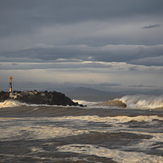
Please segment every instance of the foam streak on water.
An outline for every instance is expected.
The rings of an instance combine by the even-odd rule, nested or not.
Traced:
[[[16,103],[15,107],[10,108],[4,107],[0,110],[0,162],[73,162],[108,162],[113,161],[123,163],[127,162],[136,163],[163,163],[163,118],[161,110],[139,110],[127,108],[127,109],[119,108],[105,109],[92,107],[91,109],[67,107],[43,106],[36,105],[31,106],[26,104]],[[13,105],[7,104],[6,106],[11,106]]]
[[[45,118],[47,117],[35,118],[0,118],[0,133],[1,131],[0,137],[1,141],[12,140],[30,139],[28,140],[37,139],[47,139],[63,137],[78,135],[84,134],[92,132],[99,132],[103,133],[112,132],[117,132],[121,131],[131,133],[146,135],[150,135],[154,138],[145,141],[145,143],[151,144],[155,142],[161,142],[163,139],[163,134],[157,132],[162,130],[161,121],[163,121],[163,117],[153,116],[140,116],[134,117],[122,116],[110,117],[88,116],[67,116],[63,117],[51,117]],[[128,128],[133,122],[138,123],[142,123],[142,127],[140,124],[139,128]],[[160,127],[156,128],[146,128],[143,124],[148,126],[156,125],[160,124]],[[99,123],[101,125],[95,125]],[[107,127],[107,125],[110,126],[111,127]],[[93,125],[92,127],[91,122]]]
[[[100,157],[104,157],[113,158],[113,160],[122,163],[130,162],[133,163],[159,163],[163,162],[163,157],[153,156],[148,155],[140,152],[127,152],[119,150],[111,150],[107,148],[95,146],[96,145],[84,144],[69,144],[71,145],[67,145],[58,147],[58,150],[62,152],[72,152],[84,154],[89,155],[95,155]]]

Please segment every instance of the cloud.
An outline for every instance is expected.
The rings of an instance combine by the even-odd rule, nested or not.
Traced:
[[[137,71],[138,69],[138,67],[137,66],[133,66],[128,69],[131,71]]]
[[[134,19],[138,17],[140,21],[143,16],[145,20],[151,16],[153,20],[153,16],[157,18],[157,16],[163,14],[162,8],[163,4],[162,0],[148,1],[148,5],[146,0],[139,0],[135,1],[131,0],[123,0],[123,2],[120,0],[116,1],[112,0],[84,0],[80,1],[72,0],[67,1],[67,0],[54,1],[50,0],[34,0],[36,1],[30,0],[27,1],[23,0],[13,0],[15,1],[7,0],[4,1],[0,1],[0,18],[1,22],[0,31],[1,31],[0,36],[2,37],[11,36],[9,35],[28,34],[33,32],[33,31],[46,26],[57,25],[64,25],[77,23],[81,22],[98,21],[106,21],[104,22],[110,21],[112,24],[116,20],[123,22],[125,18],[130,18],[130,20]]]
[[[100,83],[113,83],[113,86],[126,89],[128,85],[154,85],[161,88],[162,79],[161,79],[163,67],[162,59],[163,53],[163,38],[161,34],[163,32],[163,28],[158,28],[162,26],[163,9],[162,11],[163,0],[148,1],[144,0],[116,0],[83,0],[79,1],[75,0],[61,0],[57,1],[49,0],[13,0],[0,1],[0,75],[1,77],[0,82],[12,74],[17,81],[24,82],[40,82],[44,83],[51,82],[66,83],[68,82],[81,84],[91,84],[96,82],[94,85],[105,88],[109,88],[109,85]],[[153,28],[155,30],[142,30]]]
[[[163,66],[163,61],[162,63],[163,59],[163,55],[159,56],[148,57],[136,59],[131,61],[130,63],[144,65],[151,66],[155,65],[159,66]]]
[[[162,65],[162,61],[163,45],[153,45],[149,46],[141,45],[108,45],[104,46],[96,47],[85,45],[68,45],[66,46],[61,46],[51,47],[46,46],[45,48],[41,47],[31,48],[18,51],[16,51],[0,53],[0,56],[1,62],[10,62],[8,61],[14,62],[18,61],[25,62],[36,62],[40,63],[43,62],[58,61],[56,62],[65,61],[81,61],[114,62],[122,62],[146,65]]]
[[[163,38],[161,34],[163,30],[162,28],[158,28],[153,32],[146,30],[142,30],[140,27],[147,23],[151,22],[150,17],[144,19],[137,17],[133,19],[129,18],[123,18],[123,22],[121,19],[114,19],[114,21],[111,19],[106,20],[84,21],[67,24],[45,24],[41,26],[37,26],[37,28],[32,28],[32,31],[28,32],[20,33],[17,34],[14,30],[9,29],[9,31],[13,31],[15,33],[5,37],[0,37],[0,53],[8,51],[15,51],[27,49],[39,49],[43,48],[47,49],[66,46],[71,45],[85,45],[94,47],[98,47],[110,45],[146,45],[144,46],[151,45],[159,45],[163,43]],[[96,25],[97,22],[100,25]],[[0,33],[3,33],[3,29],[2,31]]]
[[[157,28],[161,26],[161,24],[156,24],[152,25],[145,26],[142,28],[148,29],[153,28]]]
[[[72,88],[75,86],[88,86],[101,89],[117,91],[122,89],[124,90],[128,88],[128,85],[140,85],[142,84],[146,86],[146,89],[149,86],[155,86],[148,89],[156,88],[161,89],[162,83],[161,77],[162,79],[163,66],[157,67],[159,66],[152,66],[135,65],[129,64],[122,62],[111,62],[83,61],[73,62],[75,61],[69,62],[71,61],[60,60],[60,61],[37,63],[25,62],[27,63],[15,62],[0,62],[0,76],[3,78],[0,78],[0,88],[4,88],[9,87],[5,84],[7,80],[8,82],[8,78],[11,74],[13,76],[13,80],[15,84],[14,88],[18,88],[23,87],[20,89],[41,89],[46,88],[50,89],[68,88]],[[18,86],[21,82],[20,87]],[[134,66],[134,71],[132,70]],[[59,83],[60,85],[56,84]]]
[[[71,60],[61,60],[58,62],[59,61],[41,62],[22,62],[0,62],[0,69],[1,71],[5,70],[10,71],[27,71],[25,70],[33,71],[31,70],[38,71],[46,71],[50,73],[53,72],[73,73],[87,73],[85,72],[94,73],[98,73],[102,74],[113,73],[118,74],[126,72],[131,73],[155,73],[159,74],[162,73],[163,69],[163,66],[149,66],[139,65],[129,64],[125,62],[111,62],[91,61],[78,61],[74,62],[74,60],[70,61]]]
[[[136,87],[140,88],[147,87],[154,87],[152,86],[148,86],[141,84],[137,85],[131,85],[128,87]]]

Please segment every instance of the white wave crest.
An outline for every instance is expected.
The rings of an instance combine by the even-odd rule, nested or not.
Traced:
[[[5,101],[0,103],[0,108],[14,107],[20,106],[24,104],[22,103],[21,103],[15,100],[5,100]]]
[[[37,107],[41,106],[48,107],[46,106],[57,107],[55,106],[59,107],[57,105],[53,105],[43,104],[31,104],[23,103],[13,99],[10,99],[6,100],[4,102],[0,102],[0,109],[3,108],[15,107],[22,106],[31,106],[36,107],[39,106]],[[61,106],[64,107],[71,107],[69,106]]]
[[[82,100],[79,100],[73,99],[74,102],[78,102],[80,104],[90,106],[95,106],[99,103],[98,102],[94,102]]]
[[[120,123],[126,123],[131,121],[144,122],[152,122],[152,121],[157,119],[158,120],[162,120],[163,122],[163,117],[160,117],[156,115],[148,116],[138,116],[134,117],[124,116],[106,117],[100,117],[96,115],[92,116],[72,116],[56,117],[54,118],[56,122],[57,121],[75,121],[76,124],[83,122],[83,121],[88,122],[103,122],[107,124],[111,124],[113,125],[118,123],[122,124]]]
[[[128,106],[126,107],[133,108],[137,108],[146,109],[144,108],[150,109],[159,108],[163,108],[163,95],[159,96],[139,95],[129,95],[127,96],[123,96],[123,97],[118,100],[120,100]]]

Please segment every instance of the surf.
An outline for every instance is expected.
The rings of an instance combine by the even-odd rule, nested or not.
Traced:
[[[163,95],[158,96],[144,95],[126,95],[128,96],[123,96],[123,97],[119,99],[121,101],[127,105],[127,107],[137,109],[152,109],[163,108]]]
[[[16,107],[21,106],[26,104],[22,103],[21,103],[15,100],[10,99],[8,100],[3,101],[5,102],[0,102],[0,108],[5,108],[12,107]]]
[[[163,109],[163,95],[158,96],[146,95],[127,95],[120,98],[116,98],[112,100],[98,102],[96,101],[93,102],[81,100],[74,99],[76,100],[73,101],[82,103],[83,105],[87,105],[88,108],[100,108],[98,107],[107,108],[119,108],[136,109]]]
[[[87,108],[100,108],[98,107],[107,108],[112,108],[116,107],[121,108],[138,109],[163,109],[163,95],[158,96],[146,95],[127,95],[120,98],[116,98],[112,100],[104,101],[99,102],[95,101],[94,102],[81,100],[73,99],[73,102],[77,102],[84,105],[87,105]],[[56,106],[56,105],[38,104],[31,104],[23,103],[13,99],[9,99],[2,102],[0,102],[0,108],[16,107],[23,106]]]

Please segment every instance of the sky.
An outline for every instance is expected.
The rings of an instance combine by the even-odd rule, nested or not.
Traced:
[[[149,91],[156,90],[163,91],[163,1],[161,0],[45,0],[0,0],[0,90],[8,90],[9,85],[8,83],[10,74],[13,78],[13,88],[16,90],[47,90],[68,90],[77,87],[88,87],[108,91]]]

